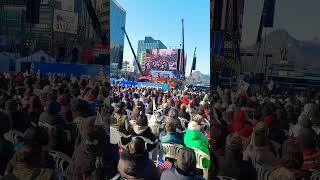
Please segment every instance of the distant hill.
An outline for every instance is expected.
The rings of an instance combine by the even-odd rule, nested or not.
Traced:
[[[309,41],[298,40],[291,35],[286,30],[280,29],[281,30],[276,30],[270,33],[266,37],[262,37],[263,42],[261,46],[260,52],[262,52],[265,46],[267,52],[272,53],[275,57],[272,59],[278,59],[275,61],[280,61],[280,48],[288,48],[288,60],[293,63],[298,67],[307,66],[311,66],[314,68],[320,68],[320,38],[316,36],[313,40]],[[255,46],[254,45],[249,47],[244,47],[241,49],[249,50],[253,50]],[[266,39],[266,46],[263,45]]]
[[[192,79],[194,79],[196,81],[203,81],[201,82],[205,84],[210,82],[210,75],[204,74],[203,74],[199,71],[193,71],[192,73],[192,77],[191,75]]]

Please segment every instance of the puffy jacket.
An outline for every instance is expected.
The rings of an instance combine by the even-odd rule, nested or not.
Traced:
[[[190,176],[186,176],[182,174],[181,174],[174,168],[170,168],[172,169],[165,170],[161,175],[161,180],[204,180],[204,178],[198,175]]]
[[[161,137],[160,136],[160,141],[163,143],[167,143],[180,144],[184,144],[184,142],[182,134],[175,132],[168,132],[167,134]]]
[[[120,158],[118,165],[118,170],[121,176],[122,177],[128,180],[159,180],[160,178],[160,173],[159,169],[157,169],[153,162],[149,159],[147,155],[139,154],[130,154],[126,151],[125,151],[121,153]]]
[[[197,149],[203,152],[208,155],[209,155],[209,144],[207,139],[205,135],[200,132],[200,130],[186,130],[186,132],[184,138],[184,143],[186,147]],[[209,167],[210,165],[210,161],[208,160],[204,160],[203,162],[203,166],[205,167]]]

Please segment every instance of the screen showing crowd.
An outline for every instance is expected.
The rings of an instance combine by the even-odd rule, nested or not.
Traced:
[[[153,70],[160,71],[175,71],[177,70],[178,52],[179,52],[178,49],[148,49],[147,51],[146,49],[145,64],[145,71],[149,72]]]

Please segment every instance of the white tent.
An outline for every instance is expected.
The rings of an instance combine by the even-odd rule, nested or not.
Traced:
[[[10,65],[13,66],[14,66],[16,59],[15,54],[13,53],[5,52],[1,52],[0,55],[0,72],[8,72],[10,69]]]
[[[20,72],[22,68],[20,67],[23,65],[20,65],[24,63],[39,62],[51,62],[55,63],[57,59],[53,58],[47,54],[42,50],[39,51],[29,56],[22,58],[16,60],[17,64],[16,62],[16,71]]]

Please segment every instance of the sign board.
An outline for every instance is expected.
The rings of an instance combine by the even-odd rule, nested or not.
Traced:
[[[78,14],[76,13],[60,10],[57,10],[57,8],[54,12],[53,29],[54,31],[61,32],[69,33],[73,34],[77,34],[78,20]]]
[[[134,72],[134,66],[133,65],[129,65],[128,63],[126,71],[129,72]]]

